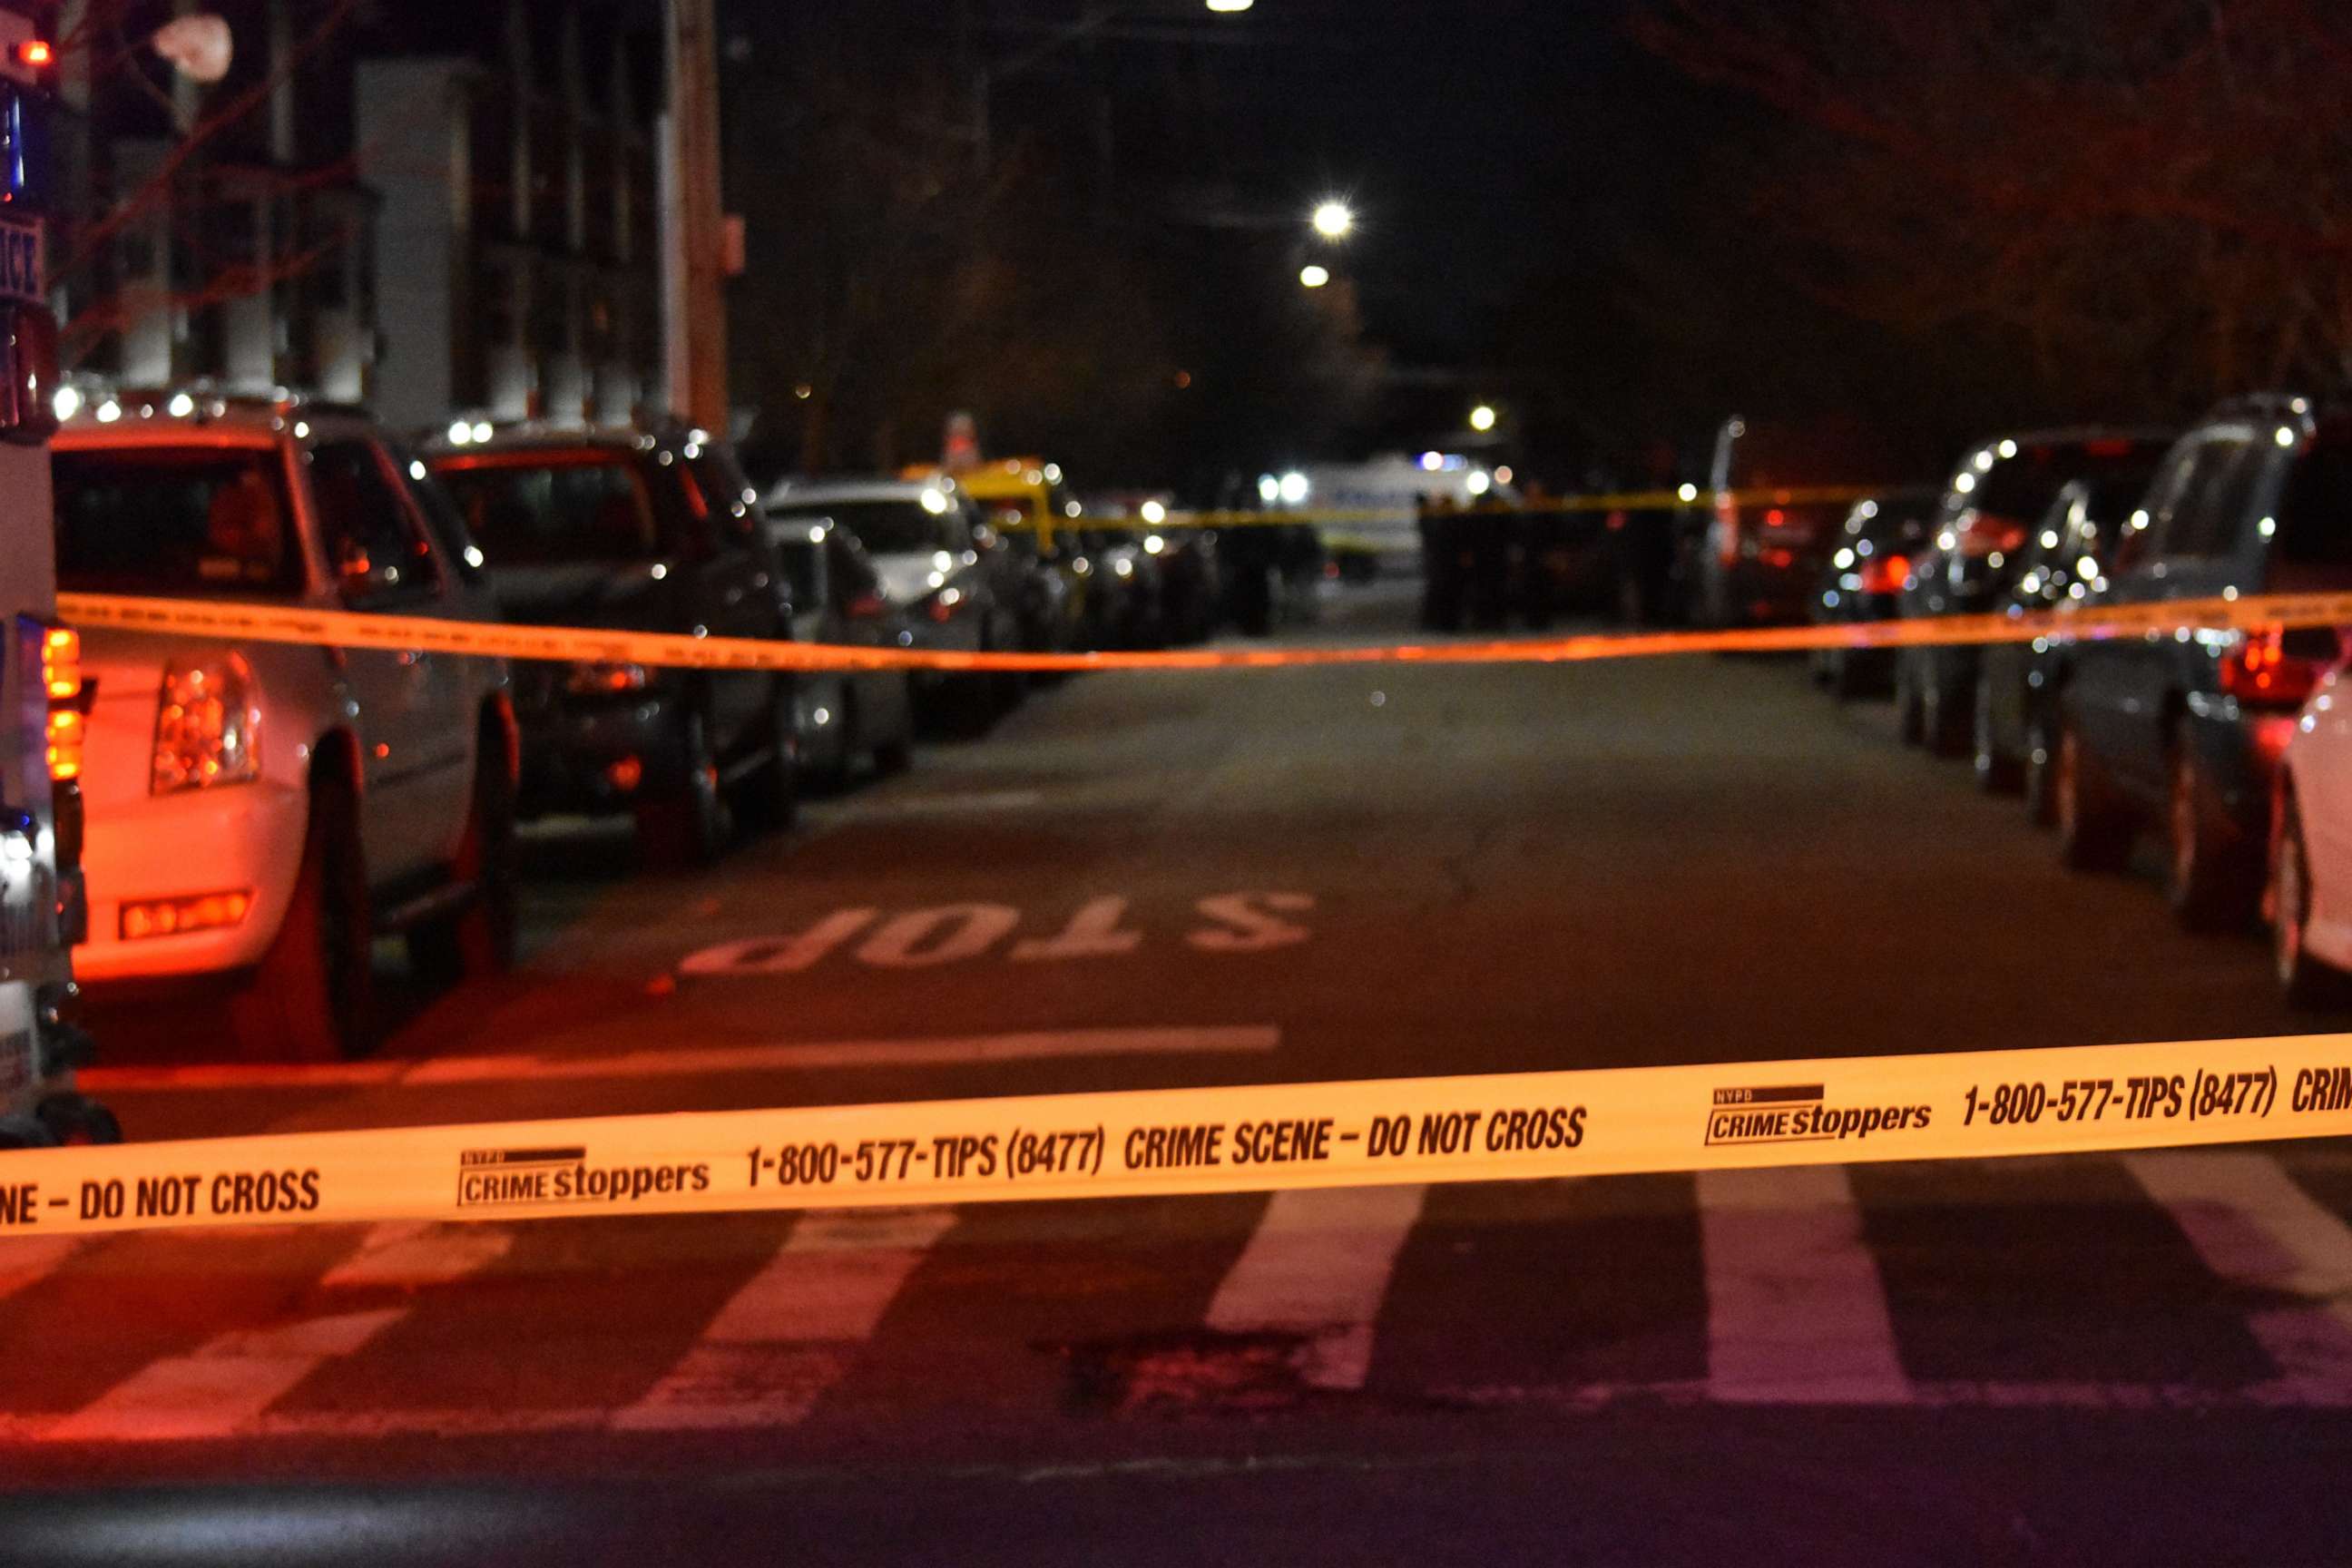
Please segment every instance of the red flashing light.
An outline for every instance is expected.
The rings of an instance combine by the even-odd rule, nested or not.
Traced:
[[[23,65],[37,69],[47,67],[54,62],[54,47],[48,41],[38,39],[29,39],[19,43],[16,47],[16,57]]]
[[[1861,592],[1873,595],[1890,595],[1902,590],[1911,573],[1911,563],[1907,557],[1896,552],[1865,561],[1860,574]]]

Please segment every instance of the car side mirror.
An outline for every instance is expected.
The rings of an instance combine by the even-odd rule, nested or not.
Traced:
[[[403,580],[399,563],[395,561],[376,562],[358,542],[347,541],[342,544],[337,564],[338,584],[341,595],[349,603],[363,603],[398,587]]]

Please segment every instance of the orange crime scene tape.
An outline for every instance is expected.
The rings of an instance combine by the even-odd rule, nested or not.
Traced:
[[[2068,1153],[2352,1134],[2352,1034],[2306,1037],[1030,1096],[920,1102],[700,1111],[334,1131],[14,1152],[0,1158],[0,1256],[7,1237],[279,1223],[464,1221],[1112,1197]]]
[[[75,626],[238,640],[562,661],[609,661],[709,669],[818,670],[897,668],[955,671],[1050,671],[1258,668],[1349,665],[1558,663],[1705,653],[1760,653],[2173,635],[2352,624],[2352,593],[2209,597],[2145,605],[2101,605],[2034,615],[1975,615],[1841,625],[1627,633],[1339,647],[1263,647],[1069,653],[954,652],[442,619],[251,604],[83,594],[59,594],[58,614]]]

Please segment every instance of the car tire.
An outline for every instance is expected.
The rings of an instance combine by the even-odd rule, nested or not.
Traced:
[[[2070,869],[2084,871],[2116,871],[2127,863],[2133,841],[2133,823],[2098,773],[2073,722],[2061,720],[2053,762],[2053,813],[2062,861]]]
[[[2311,954],[2306,941],[2312,893],[2307,851],[2294,795],[2291,789],[2282,793],[2279,820],[2273,833],[2265,903],[2271,920],[2273,970],[2285,1001],[2297,1009],[2341,1009],[2352,1004],[2352,976]]]
[[[796,823],[801,785],[797,684],[774,702],[769,721],[764,756],[759,765],[737,783],[727,804],[735,822],[757,831],[786,831]],[[845,742],[843,753],[845,773],[847,754]]]
[[[710,864],[722,852],[732,826],[706,722],[698,710],[689,709],[679,722],[674,777],[663,793],[639,801],[635,814],[640,858],[648,867],[662,870],[683,869]]]
[[[373,912],[354,801],[349,789],[321,777],[314,779],[299,871],[281,924],[251,979],[230,997],[228,1022],[242,1052],[257,1058],[328,1061],[361,1056],[375,1043],[378,1024],[373,967]]]
[[[2055,781],[2055,738],[2045,717],[2038,711],[2028,721],[2026,754],[2021,765],[2021,786],[2029,820],[2037,826],[2049,827],[2056,822]]]
[[[503,767],[493,765],[495,736],[486,733],[478,758],[472,802],[452,871],[454,880],[471,886],[473,894],[458,910],[422,925],[408,933],[407,945],[413,970],[429,984],[442,985],[509,973],[514,964],[520,920],[518,853],[514,796]]]
[[[2177,918],[2185,930],[2200,932],[2237,930],[2250,923],[2257,909],[2253,882],[2232,848],[2215,829],[2216,812],[2211,791],[2187,734],[2176,726],[2168,759],[2165,823],[2165,891]]]
[[[1992,732],[1992,685],[1990,672],[1980,672],[1974,684],[1971,709],[1971,734],[1974,773],[1980,789],[1989,794],[2017,794],[2023,781],[2020,759],[1999,752]]]
[[[1922,742],[1930,756],[1945,760],[1957,759],[1969,753],[1969,717],[1944,679],[1927,658],[1922,657],[1915,683],[1917,689]]]
[[[1897,651],[1895,676],[1895,705],[1898,739],[1906,745],[1921,745],[1926,733],[1917,657],[1914,649],[1904,648]]]

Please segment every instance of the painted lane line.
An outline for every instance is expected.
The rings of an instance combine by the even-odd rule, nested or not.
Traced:
[[[85,1070],[79,1080],[94,1091],[244,1089],[258,1087],[395,1086],[696,1076],[714,1073],[792,1071],[837,1068],[895,1068],[1097,1057],[1263,1054],[1280,1047],[1280,1029],[1271,1025],[1182,1027],[1118,1027],[877,1041],[775,1042],[566,1058],[515,1054],[311,1067],[299,1064],[197,1064]]]
[[[1911,1399],[1876,1264],[1864,1241],[1860,1216],[1844,1168],[1800,1167],[1777,1170],[1703,1172],[1696,1174],[1708,1313],[1708,1383],[1711,1398],[1728,1403],[1904,1404]]]
[[[1219,1332],[1295,1331],[1308,1335],[1301,1368],[1303,1380],[1309,1387],[1345,1391],[1363,1387],[1371,1359],[1375,1324],[1401,1249],[1422,1212],[1427,1190],[1423,1185],[1402,1184],[1342,1189],[1286,1191],[1274,1194],[1245,1247],[1224,1277],[1206,1313],[1205,1327]]]
[[[856,1350],[870,1339],[887,1310],[925,1256],[955,1222],[952,1208],[937,1207],[857,1214],[818,1214],[803,1219],[773,1258],[725,1304],[692,1348],[640,1400],[614,1415],[611,1425],[620,1430],[758,1428],[794,1425],[845,1374]]]
[[[2342,1404],[2352,1398],[2352,1229],[2313,1198],[2271,1157],[2254,1153],[2156,1153],[2127,1156],[2123,1163],[2138,1184],[2168,1209],[2208,1268],[2229,1286],[2264,1297],[2291,1296],[2302,1300],[2255,1308],[2247,1313],[2248,1329],[2279,1372],[2277,1394],[2289,1404]]]
[[[272,1405],[322,1365],[356,1353],[410,1310],[404,1305],[325,1314],[219,1336],[188,1353],[152,1362],[80,1409],[50,1424],[43,1436],[52,1441],[127,1442],[223,1438],[251,1430]],[[399,1222],[372,1226],[353,1253],[317,1281],[322,1292],[388,1288],[414,1289],[453,1283],[503,1257],[513,1237],[504,1228]]]

